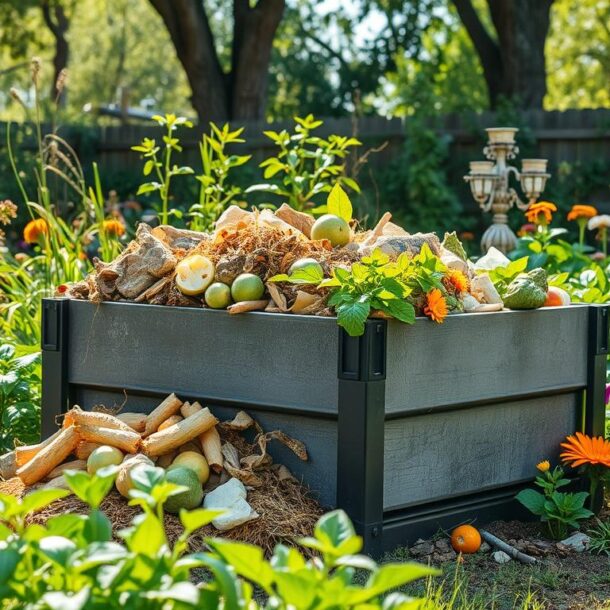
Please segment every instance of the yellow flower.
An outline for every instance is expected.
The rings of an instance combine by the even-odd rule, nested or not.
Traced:
[[[550,463],[548,460],[544,460],[537,464],[536,468],[541,472],[544,473],[550,470]]]
[[[42,236],[48,234],[48,226],[47,221],[41,218],[29,221],[24,230],[23,236],[26,243],[33,244],[38,243]]]
[[[108,234],[117,237],[121,237],[125,232],[125,228],[123,224],[119,220],[113,219],[103,220],[103,230]]]
[[[551,202],[542,201],[530,205],[525,212],[525,216],[529,222],[546,226],[552,221],[552,213],[557,211],[557,207]]]
[[[447,303],[442,293],[439,289],[435,288],[426,294],[426,304],[424,308],[424,313],[432,320],[440,324],[443,322],[448,313]]]
[[[567,216],[567,220],[570,221],[581,219],[588,219],[593,217],[597,215],[598,213],[596,208],[590,205],[574,204],[571,209]]]

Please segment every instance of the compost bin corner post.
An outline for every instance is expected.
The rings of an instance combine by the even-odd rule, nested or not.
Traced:
[[[337,505],[348,513],[364,543],[364,552],[374,556],[380,555],[382,550],[383,506],[385,395],[387,322],[381,320],[368,320],[363,336],[351,338],[343,329],[339,329],[338,372],[338,444],[337,467]]]
[[[42,359],[42,390],[41,413],[41,438],[45,439],[57,431],[56,417],[67,410],[69,398],[69,387],[67,370],[68,364],[68,325],[69,299],[63,298],[45,298],[42,303],[42,335],[41,339]]]
[[[609,331],[610,307],[606,305],[590,305],[589,312],[588,353],[587,374],[587,385],[585,394],[584,415],[584,432],[591,436],[605,436],[605,395],[607,368],[607,362],[609,346]],[[601,488],[597,497],[592,499],[593,509],[597,512],[602,508],[603,500]]]

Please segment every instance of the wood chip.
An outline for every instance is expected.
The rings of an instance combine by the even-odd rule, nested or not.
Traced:
[[[81,440],[83,440],[102,445],[108,445],[119,449],[127,453],[137,453],[140,447],[141,442],[141,438],[139,434],[132,430],[127,431],[86,425],[80,425],[76,427]]]
[[[147,417],[145,430],[143,436],[147,436],[157,431],[160,424],[171,416],[177,413],[183,403],[173,392],[161,402]]]
[[[252,301],[242,301],[229,306],[226,310],[232,315],[254,311],[259,311],[264,310],[269,303],[269,300],[256,300]]]

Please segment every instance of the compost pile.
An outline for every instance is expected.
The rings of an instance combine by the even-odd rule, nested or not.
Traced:
[[[285,204],[273,213],[269,210],[247,212],[235,206],[229,207],[217,221],[215,231],[209,234],[163,225],[153,228],[143,223],[138,226],[136,236],[123,253],[110,263],[94,260],[95,271],[83,281],[61,289],[60,295],[94,301],[128,301],[163,305],[223,308],[234,314],[252,310],[317,315],[334,315],[327,303],[329,290],[306,282],[269,282],[275,275],[289,273],[301,262],[318,263],[324,277],[329,277],[336,268],[349,270],[353,263],[379,249],[394,259],[403,252],[413,256],[420,252],[424,244],[449,267],[473,276],[464,257],[457,256],[434,233],[411,234],[391,222],[391,214],[386,212],[373,230],[361,231],[352,220],[347,243],[340,245],[327,238],[313,239],[312,232],[315,222],[312,216],[296,211]],[[477,302],[470,301],[472,311],[479,305],[492,305],[492,309],[502,308],[496,294],[486,285],[484,290],[476,287]],[[260,286],[245,290],[244,298],[235,298],[235,280],[244,275],[253,275],[261,280]],[[227,300],[210,299],[206,291],[210,286],[227,290]]]
[[[194,550],[202,549],[204,538],[221,531],[223,536],[259,545],[269,552],[279,541],[292,541],[297,537],[309,535],[322,509],[284,465],[274,463],[267,450],[269,442],[279,442],[305,462],[308,458],[305,445],[280,431],[264,432],[255,420],[241,410],[232,421],[219,422],[210,411],[197,403],[184,402],[172,393],[148,415],[136,413],[115,413],[102,407],[94,411],[85,411],[76,406],[64,416],[62,427],[53,435],[38,445],[19,447],[0,458],[0,492],[21,496],[31,488],[68,488],[65,471],[87,470],[91,473],[104,466],[115,465],[119,468],[114,489],[102,505],[116,532],[127,526],[139,509],[128,505],[129,491],[134,488],[132,473],[144,465],[164,468],[167,481],[186,487],[185,491],[169,498],[165,506],[165,523],[170,543],[183,531],[177,513],[183,508],[190,510],[202,505],[207,508],[222,509],[226,512],[196,534],[189,542]],[[33,521],[43,523],[52,516],[68,513],[87,513],[89,508],[74,496],[68,496],[31,517]]]

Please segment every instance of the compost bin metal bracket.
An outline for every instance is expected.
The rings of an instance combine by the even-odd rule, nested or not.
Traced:
[[[56,417],[67,410],[69,400],[67,367],[68,361],[68,321],[69,299],[61,298],[48,298],[42,300],[42,335],[41,339],[42,357],[42,369],[41,434],[43,439],[53,434],[57,430]]]
[[[343,329],[339,329],[338,372],[339,381],[338,396],[337,505],[349,514],[358,532],[363,538],[365,552],[377,557],[381,548],[383,524],[383,475],[387,323],[381,320],[370,320],[366,323],[364,335],[351,338]]]

